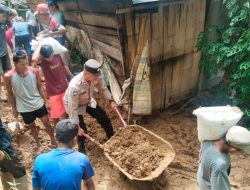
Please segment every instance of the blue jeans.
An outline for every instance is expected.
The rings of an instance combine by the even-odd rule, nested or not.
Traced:
[[[31,40],[31,36],[28,34],[29,35],[15,36],[15,47],[14,51],[17,52],[17,51],[22,49],[22,47],[23,45],[25,50],[27,54],[27,55],[31,55],[31,46],[30,44]]]

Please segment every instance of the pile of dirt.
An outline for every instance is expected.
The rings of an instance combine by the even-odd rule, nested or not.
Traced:
[[[123,128],[118,131],[107,143],[105,147],[105,152],[123,169],[128,173],[137,178],[141,178],[149,176],[154,170],[158,168],[163,160],[167,150],[160,149],[160,141],[156,141],[154,137],[148,134],[143,130],[137,127],[126,127],[128,128]]]

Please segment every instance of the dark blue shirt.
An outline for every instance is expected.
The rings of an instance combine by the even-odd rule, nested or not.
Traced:
[[[12,139],[10,134],[5,130],[5,126],[0,120],[0,150],[5,150],[10,147],[11,147],[11,143]]]
[[[58,148],[46,153],[40,155],[36,158],[33,171],[32,178],[32,184],[33,188],[41,188],[44,190],[81,190],[81,183],[82,179],[86,180],[94,176],[94,171],[89,160],[87,156],[83,154],[73,150],[69,149]]]

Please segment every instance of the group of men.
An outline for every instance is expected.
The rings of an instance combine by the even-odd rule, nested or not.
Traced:
[[[85,112],[96,119],[106,133],[107,138],[110,138],[114,133],[110,120],[104,110],[99,106],[94,98],[94,93],[97,91],[102,92],[105,98],[110,102],[112,107],[116,106],[111,94],[106,86],[102,76],[101,68],[102,64],[94,59],[90,59],[84,63],[83,71],[74,77],[63,60],[60,55],[55,55],[51,45],[40,45],[33,54],[32,58],[32,62],[40,66],[45,78],[46,92],[44,91],[39,70],[33,67],[29,66],[29,52],[18,48],[13,54],[13,70],[11,67],[7,48],[5,20],[9,17],[17,15],[15,11],[0,6],[0,76],[4,74],[4,78],[8,99],[12,109],[15,119],[20,114],[24,122],[30,129],[38,150],[40,146],[39,133],[39,127],[35,125],[35,121],[38,117],[43,124],[50,138],[51,145],[56,148],[47,153],[40,154],[35,160],[32,177],[32,185],[34,190],[81,190],[81,182],[83,179],[88,190],[93,190],[95,187],[92,177],[94,173],[93,167],[85,153],[86,152],[84,144],[85,139],[83,135],[88,132],[84,119]],[[241,149],[231,142],[230,138],[223,137],[213,141],[206,141],[202,142],[199,166],[197,177],[200,189],[205,190],[230,190],[231,188],[228,177],[230,172],[230,158],[229,153]],[[0,156],[1,178],[4,190],[7,190],[11,188],[7,182],[11,182],[14,176],[18,190],[29,190],[26,171],[11,143],[11,137],[4,125],[0,120]],[[39,4],[36,9],[35,15],[44,29],[41,33],[44,37],[52,36],[63,45],[65,41],[65,36],[66,30],[63,15],[59,12],[57,3],[53,0],[49,0],[48,5],[44,4]],[[65,72],[73,79],[69,83],[65,74]],[[79,152],[72,149],[78,142]],[[55,128],[50,125],[49,118],[53,120]],[[50,109],[50,116],[48,116],[48,106]]]
[[[96,91],[102,92],[108,101],[110,101],[112,107],[117,106],[103,79],[101,68],[102,64],[94,59],[90,59],[84,63],[84,67],[82,72],[74,76],[69,83],[65,74],[69,73],[68,68],[63,61],[60,55],[55,55],[52,45],[39,45],[32,56],[32,64],[40,66],[45,79],[46,93],[44,90],[41,80],[41,72],[36,68],[29,66],[29,56],[26,51],[22,49],[14,51],[13,56],[13,68],[11,69],[10,61],[6,61],[9,57],[7,49],[6,37],[4,35],[5,29],[1,27],[4,26],[6,18],[11,15],[15,16],[15,12],[0,6],[0,22],[1,28],[0,32],[1,38],[6,40],[1,43],[0,56],[0,67],[4,75],[4,79],[8,100],[12,108],[13,115],[16,119],[20,113],[24,122],[29,128],[36,143],[38,153],[40,148],[39,131],[40,127],[35,124],[37,117],[42,122],[50,139],[52,147],[57,148],[50,152],[41,154],[35,160],[32,178],[33,189],[56,190],[72,189],[81,190],[81,180],[85,180],[86,189],[95,189],[92,178],[94,172],[89,160],[86,155],[84,143],[85,139],[83,135],[88,132],[84,120],[84,116],[86,112],[97,120],[106,133],[107,138],[110,138],[114,133],[111,122],[106,113],[97,103],[93,96]],[[11,176],[15,178],[17,183],[22,178],[21,185],[18,186],[19,190],[28,190],[26,172],[17,155],[11,143],[11,139],[2,122],[1,125],[5,137],[0,139],[0,142],[8,142],[8,146],[0,147],[0,165],[4,190],[11,188],[7,183],[6,176]],[[64,45],[66,28],[57,21],[62,18],[58,11],[57,2],[49,0],[48,4],[39,4],[36,9],[35,13],[36,17],[45,30],[39,33],[45,37],[52,36]],[[71,150],[78,141],[79,152]],[[50,125],[49,118],[54,121],[54,128]],[[54,131],[57,133],[55,138]],[[50,115],[48,113],[49,106]]]

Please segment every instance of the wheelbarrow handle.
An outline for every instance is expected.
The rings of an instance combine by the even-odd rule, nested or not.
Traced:
[[[87,138],[87,139],[91,141],[102,149],[104,149],[104,146],[96,140],[92,138],[92,137],[85,133],[83,133],[83,136]]]
[[[117,107],[114,107],[114,108],[120,119],[125,127],[127,126],[127,124],[124,120],[120,112]]]

